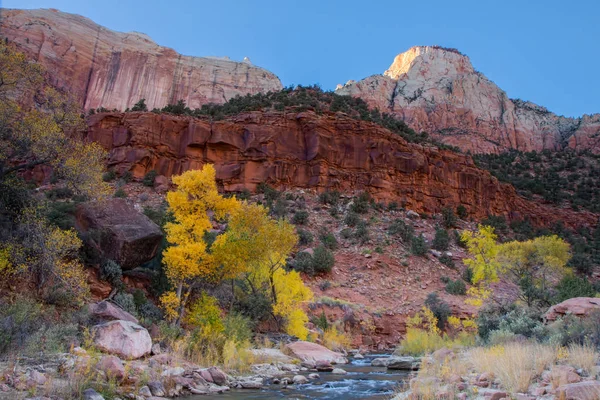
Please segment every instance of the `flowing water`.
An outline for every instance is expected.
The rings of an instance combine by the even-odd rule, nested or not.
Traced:
[[[266,399],[264,400],[279,399],[319,400],[324,399],[338,400],[353,399],[371,399],[376,400],[390,399],[401,383],[408,379],[408,373],[401,371],[389,371],[383,367],[372,367],[370,362],[373,358],[390,356],[385,354],[369,354],[363,359],[351,359],[349,364],[338,366],[349,372],[344,375],[336,375],[326,372],[319,372],[320,379],[310,380],[308,384],[287,386],[271,384],[270,380],[266,380],[262,390],[234,389],[223,394],[195,396],[190,398],[195,400],[212,399],[217,400]],[[307,375],[311,372],[302,372],[303,375]]]

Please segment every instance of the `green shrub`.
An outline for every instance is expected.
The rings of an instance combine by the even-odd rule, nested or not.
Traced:
[[[473,284],[473,270],[469,267],[465,268],[465,269],[462,274],[462,278],[466,283]]]
[[[320,234],[319,238],[323,245],[327,248],[331,250],[335,250],[338,248],[338,244],[337,240],[333,234],[324,232]]]
[[[596,348],[600,347],[600,310],[592,310],[586,318],[581,318],[572,315],[568,315],[552,323],[548,328],[548,342],[563,346],[567,346],[571,344],[587,345],[591,345]]]
[[[321,193],[319,196],[319,201],[323,204],[327,204],[332,205],[334,206],[338,204],[340,197],[340,193],[337,191],[328,191]]]
[[[271,318],[272,308],[272,303],[268,296],[261,291],[256,291],[254,292],[245,286],[243,282],[237,282],[242,287],[240,292],[245,294],[242,296],[236,296],[233,309],[236,312],[248,318],[251,323],[254,327],[261,322]]]
[[[236,313],[230,313],[223,319],[224,333],[228,339],[236,341],[238,343],[240,343],[251,340],[253,334],[251,327],[251,322],[249,318],[240,314]]]
[[[72,346],[78,343],[79,339],[79,330],[77,324],[71,323],[59,323],[53,324],[47,324],[40,328],[27,338],[24,351],[27,355],[38,356],[42,353],[47,354],[65,353],[69,351]]]
[[[153,187],[155,179],[158,174],[156,170],[151,170],[143,177],[142,181],[143,185],[149,187]]]
[[[393,201],[388,204],[387,209],[390,211],[395,211],[399,209],[399,206],[397,202],[395,201]]]
[[[452,257],[446,254],[442,254],[439,258],[439,261],[446,266],[450,268],[455,269],[455,265],[453,260]]]
[[[331,272],[331,270],[335,263],[335,259],[333,253],[323,246],[319,246],[314,249],[313,256],[313,269],[316,274],[322,274]]]
[[[367,192],[362,192],[359,196],[354,198],[351,207],[351,211],[352,211],[358,214],[363,214],[367,213],[369,209],[369,205],[371,197],[370,196]]]
[[[104,182],[110,182],[116,179],[116,172],[115,174],[114,170],[109,170],[104,173],[103,172],[102,178]]]
[[[590,275],[593,271],[594,266],[592,261],[589,256],[581,252],[575,252],[572,256],[568,263],[569,266],[573,268],[581,274]]]
[[[287,206],[287,201],[281,197],[276,200],[274,204],[271,208],[271,214],[277,218],[284,218],[287,214],[288,213]]]
[[[73,190],[69,188],[65,187],[59,187],[57,188],[51,189],[45,192],[45,196],[49,199],[51,200],[55,200],[71,198],[74,194]]]
[[[100,267],[100,278],[108,282],[115,287],[121,287],[122,283],[122,269],[119,264],[112,260],[105,260]]]
[[[259,193],[263,193],[265,201],[268,205],[272,204],[280,195],[280,192],[275,189],[271,186],[263,182],[258,185],[257,190]]]
[[[467,218],[468,216],[468,212],[465,206],[461,204],[461,205],[458,206],[456,210],[456,214],[458,217],[459,218],[463,220]]]
[[[41,304],[36,303],[34,300],[26,297],[20,297],[11,304],[0,303],[0,354],[21,348],[32,334],[43,326],[44,311]]]
[[[466,293],[466,286],[463,280],[458,279],[456,280],[451,280],[446,284],[445,289],[447,293],[454,295],[465,295]]]
[[[356,226],[356,225],[360,220],[359,215],[352,211],[349,211],[346,215],[344,222],[347,226],[352,227]]]
[[[127,198],[128,196],[126,192],[121,188],[118,188],[114,194],[114,197],[117,198]]]
[[[292,223],[298,225],[304,225],[308,222],[309,216],[308,212],[303,210],[299,210],[301,211],[296,211],[292,219]]]
[[[297,254],[292,263],[293,267],[296,271],[305,273],[309,275],[314,275],[314,267],[313,269],[314,263],[313,257],[308,251],[302,251]]]
[[[354,235],[354,233],[351,228],[345,228],[340,232],[340,236],[345,239],[349,239],[353,237]]]
[[[329,328],[329,324],[326,316],[323,310],[319,316],[314,316],[311,318],[311,322],[317,327],[323,331],[327,330]]]
[[[434,315],[438,320],[438,327],[441,331],[444,329],[448,318],[450,316],[451,312],[449,305],[441,299],[439,297],[436,292],[431,292],[427,297],[425,301],[425,305],[431,310]]]
[[[443,209],[442,210],[442,222],[444,227],[448,229],[454,227],[456,223],[456,217],[452,208],[445,208]]]
[[[389,233],[394,236],[400,236],[403,242],[407,244],[411,242],[414,235],[414,228],[410,225],[406,224],[402,219],[395,219],[392,223],[388,228]]]
[[[448,250],[449,244],[449,236],[447,230],[440,227],[438,227],[435,232],[435,236],[432,245],[433,248],[437,250],[444,251]]]
[[[555,304],[574,297],[593,297],[596,295],[596,291],[592,284],[587,279],[583,279],[572,274],[567,274],[556,286],[557,293],[553,300]]]
[[[360,221],[357,225],[356,230],[354,234],[355,239],[361,244],[365,243],[370,240],[369,239],[369,235],[368,226],[366,222],[364,221]]]
[[[146,112],[148,111],[148,108],[145,102],[145,99],[140,99],[131,109],[131,111]]]
[[[305,246],[310,245],[313,241],[313,237],[312,233],[306,230],[302,229],[298,229],[297,232],[299,240],[299,244],[303,246]]]
[[[120,178],[123,182],[128,183],[132,181],[133,179],[133,175],[131,171],[125,171],[121,176]]]
[[[422,234],[421,235],[413,237],[412,241],[411,242],[411,252],[415,255],[419,256],[423,256],[427,254],[428,248],[426,241]]]
[[[70,229],[75,227],[75,219],[74,212],[75,214],[76,203],[69,201],[57,201],[48,203],[46,214],[47,221],[60,228],[65,230]]]
[[[116,304],[125,311],[126,311],[135,316],[137,316],[137,311],[133,296],[134,295],[121,291],[115,295],[112,300]]]

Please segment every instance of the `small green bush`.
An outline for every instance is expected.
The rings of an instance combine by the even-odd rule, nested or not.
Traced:
[[[313,269],[314,263],[313,257],[308,251],[302,251],[297,254],[292,263],[293,267],[296,271],[305,273],[309,275],[314,275],[314,267]]]
[[[456,280],[450,280],[450,281],[446,283],[445,289],[447,293],[454,295],[465,295],[466,293],[466,286],[463,280],[458,279]]]
[[[55,200],[71,198],[74,194],[73,190],[69,188],[65,187],[58,187],[60,188],[56,188],[46,191],[45,193],[46,197],[51,200]]]
[[[469,267],[467,267],[463,272],[461,277],[465,282],[469,284],[473,284],[473,270]]]
[[[557,293],[553,300],[555,304],[574,297],[593,297],[596,295],[596,291],[592,284],[588,279],[583,279],[573,274],[567,274],[556,286]]]
[[[359,215],[352,211],[349,211],[344,219],[344,222],[347,226],[352,227],[356,226],[356,225],[360,220]]]
[[[333,253],[323,246],[319,246],[314,249],[313,258],[313,267],[315,274],[322,274],[331,272],[331,270],[335,263],[335,259]]]
[[[456,217],[452,208],[444,208],[442,211],[442,222],[444,227],[448,229],[454,227],[456,223]]]
[[[337,191],[328,191],[321,193],[319,196],[319,201],[323,204],[327,204],[332,205],[334,206],[338,204],[340,197],[340,193]]]
[[[458,217],[459,218],[463,220],[467,218],[468,216],[468,212],[465,206],[461,204],[461,205],[458,206],[456,210],[456,214]]]
[[[357,225],[356,230],[354,233],[355,240],[356,239],[359,243],[363,244],[369,241],[370,237],[369,236],[368,226],[366,222],[364,221],[360,221]]]
[[[388,228],[389,233],[394,236],[400,236],[403,242],[407,244],[411,242],[414,235],[414,228],[410,225],[406,224],[402,219],[395,219],[392,223]]]
[[[432,245],[433,248],[437,250],[444,251],[448,250],[449,244],[449,236],[447,230],[443,228],[439,227],[437,227],[435,232],[435,236]]]
[[[100,278],[108,282],[115,287],[120,287],[122,284],[122,269],[119,264],[112,260],[106,260],[101,264],[100,271]]]
[[[126,192],[121,188],[120,188],[114,193],[114,197],[117,198],[127,198],[128,196]]]
[[[158,174],[156,170],[151,170],[143,177],[142,181],[143,185],[149,187],[153,187],[155,179]]]
[[[303,246],[305,246],[310,245],[313,241],[313,237],[312,233],[306,230],[302,229],[298,229],[297,232],[299,240],[299,244]]]
[[[345,239],[349,239],[353,237],[354,235],[354,233],[351,228],[345,228],[340,232],[340,236]]]
[[[233,312],[235,313],[230,313],[223,319],[224,333],[227,338],[235,341],[238,343],[242,343],[251,339],[253,335],[251,327],[251,322],[249,318],[240,314]]]
[[[287,201],[281,197],[276,200],[274,204],[271,208],[271,214],[276,217],[279,218],[283,218],[287,215],[288,211],[287,206]]]
[[[411,252],[415,255],[420,256],[424,256],[427,254],[428,248],[426,241],[422,234],[421,235],[413,237],[412,241],[411,242]]]
[[[441,254],[443,255],[439,257],[439,261],[444,265],[450,268],[455,269],[455,265],[453,260],[450,256],[446,254]]]
[[[122,291],[118,293],[113,297],[113,302],[125,311],[126,311],[135,316],[137,316],[137,309],[134,300],[133,295]]]
[[[296,211],[292,219],[292,223],[296,225],[304,225],[308,222],[309,216],[308,212],[303,210],[299,210],[301,211]]]
[[[440,330],[444,330],[447,320],[451,313],[450,306],[445,302],[434,292],[431,292],[427,297],[425,301],[425,305],[431,310],[434,315],[438,320],[438,327]]]
[[[132,181],[133,179],[133,175],[131,171],[125,171],[121,176],[120,178],[123,182],[128,183]]]
[[[327,330],[329,328],[329,324],[325,314],[323,310],[322,313],[318,316],[314,316],[311,318],[311,322],[317,327],[323,331]]]
[[[115,180],[117,176],[114,170],[110,170],[103,173],[102,178],[104,182],[110,182]]]
[[[324,232],[320,234],[319,238],[325,247],[331,250],[335,250],[338,248],[338,244],[337,240],[333,234]]]
[[[350,210],[358,214],[364,214],[368,212],[369,208],[370,199],[371,199],[370,195],[366,192],[362,192],[359,196],[353,199],[353,202]]]

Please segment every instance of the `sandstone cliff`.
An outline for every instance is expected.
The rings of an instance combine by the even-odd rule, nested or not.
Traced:
[[[495,152],[507,149],[518,149],[524,151],[551,149],[560,149],[568,145],[573,148],[600,151],[599,141],[600,131],[600,114],[578,118],[568,118],[556,115],[544,108],[529,102],[509,99],[505,92],[479,72],[474,69],[468,57],[455,50],[436,47],[418,46],[398,55],[384,75],[374,75],[357,82],[351,81],[344,85],[339,85],[335,93],[361,97],[371,105],[383,111],[392,113],[401,118],[415,130],[428,132],[445,143],[476,152]]]
[[[249,112],[220,122],[151,113],[103,113],[89,117],[88,139],[99,142],[110,151],[109,165],[120,172],[131,170],[138,179],[151,169],[166,176],[201,167],[205,163],[215,163],[218,181],[226,191],[254,190],[259,183],[266,182],[280,188],[310,188],[318,190],[335,189],[346,192],[367,190],[379,200],[397,201],[410,209],[432,213],[447,207],[466,206],[471,216],[478,218],[493,214],[517,218],[528,215],[535,223],[544,224],[561,219],[569,226],[595,224],[595,218],[592,214],[552,208],[520,198],[512,186],[501,183],[488,172],[477,168],[470,157],[449,151],[408,143],[399,136],[377,125],[336,114],[317,115],[313,112]]]
[[[159,46],[146,35],[134,32],[126,33],[116,32],[103,27],[84,17],[49,9],[27,10],[2,9],[0,13],[0,35],[17,45],[19,49],[46,67],[54,86],[66,89],[75,95],[85,109],[101,107],[124,110],[144,97],[149,108],[161,107],[182,99],[193,109],[207,103],[223,103],[236,95],[254,94],[283,88],[280,81],[273,73],[254,66],[247,62],[236,62],[223,58],[207,58],[184,56],[169,48]]]

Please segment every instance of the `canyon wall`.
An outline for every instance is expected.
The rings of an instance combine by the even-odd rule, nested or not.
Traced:
[[[15,44],[18,49],[43,65],[48,70],[52,85],[70,91],[85,109],[104,107],[108,109],[124,110],[144,98],[149,108],[159,108],[182,99],[193,109],[207,103],[223,103],[237,95],[253,94],[282,89],[281,81],[273,73],[253,65],[248,61],[236,62],[223,58],[195,57],[181,55],[172,49],[158,45],[147,36],[138,32],[120,33],[103,27],[84,17],[49,9],[24,10],[2,9],[0,13],[0,36]]]
[[[410,209],[430,213],[439,212],[445,207],[465,206],[472,217],[483,218],[490,214],[504,215],[511,219],[529,217],[540,226],[561,219],[568,227],[595,224],[596,220],[592,214],[551,207],[537,202],[530,202],[517,195],[513,186],[501,183],[488,172],[475,167],[472,157],[434,147],[408,143],[399,136],[375,124],[349,118],[339,114],[318,114],[310,112],[249,112],[225,120],[212,122],[194,118],[152,113],[103,113],[89,117],[88,139],[100,142],[110,153],[109,166],[119,172],[129,170],[138,178],[153,169],[162,175],[168,176],[199,168],[206,163],[214,163],[220,185],[227,191],[255,190],[259,183],[266,182],[279,188],[305,188],[320,191],[335,189],[346,192],[368,190],[377,200],[394,201]]]
[[[590,149],[596,152],[600,151],[599,143],[600,129],[600,114],[578,118],[568,118],[556,115],[544,108],[533,103],[508,98],[505,92],[479,72],[474,69],[468,57],[455,50],[431,46],[418,46],[398,55],[389,68],[381,75],[374,75],[357,82],[351,81],[344,85],[339,85],[335,93],[360,97],[371,105],[400,118],[417,131],[426,131],[443,142],[473,152],[497,152],[508,149],[516,149],[525,151],[549,149],[558,150],[568,146],[578,149]]]

